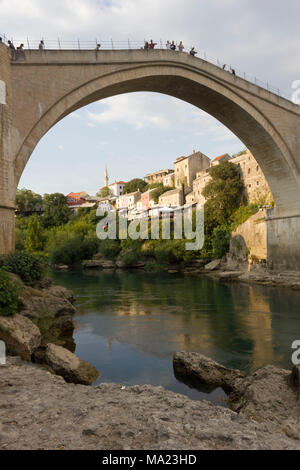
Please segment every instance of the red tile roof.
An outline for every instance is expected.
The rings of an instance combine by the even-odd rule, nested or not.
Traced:
[[[228,154],[223,154],[223,155],[217,157],[213,160],[214,161],[212,162],[217,161],[221,159],[227,155]]]

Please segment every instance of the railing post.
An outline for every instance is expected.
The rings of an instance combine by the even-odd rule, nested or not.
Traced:
[[[112,51],[114,48],[113,40],[111,38],[111,41]]]
[[[128,49],[131,49],[130,40],[128,38]]]
[[[61,49],[60,39],[58,37],[58,43],[60,51]]]
[[[80,44],[80,40],[78,38],[78,49],[80,50],[81,49]]]
[[[30,49],[30,45],[28,37],[27,38],[27,43],[28,49]]]

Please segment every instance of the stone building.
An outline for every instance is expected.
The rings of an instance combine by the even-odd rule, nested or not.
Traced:
[[[174,187],[175,173],[174,171],[168,174],[163,177],[163,185],[166,187]]]
[[[182,188],[176,188],[174,189],[166,192],[159,197],[159,206],[164,207],[178,207],[183,205],[188,195],[188,194],[192,192],[190,188],[184,188],[184,197]]]
[[[175,176],[175,188],[181,188],[182,184],[183,184],[187,187],[193,188],[192,187],[193,182],[198,172],[204,170],[210,166],[210,159],[206,156],[200,152],[194,152],[190,155],[184,158],[184,156],[177,158],[174,164]]]
[[[244,185],[244,194],[247,198],[249,203],[271,204],[273,198],[268,184],[260,167],[249,150],[244,150],[246,151],[237,156],[228,158],[228,154],[218,157],[211,162],[211,167],[220,164],[221,161],[227,160],[237,165],[240,177],[243,181]],[[193,192],[187,196],[187,203],[197,203],[204,204],[206,199],[202,195],[202,191],[211,178],[209,174],[209,168],[206,169],[197,173],[196,178],[193,182]]]
[[[248,149],[239,155],[232,158],[230,161],[238,166],[240,177],[243,181],[245,186],[244,193],[247,198],[249,203],[254,203],[269,204],[273,201],[273,197],[269,186],[260,167],[249,150]]]
[[[160,170],[156,172],[148,174],[145,176],[145,180],[147,184],[159,183],[163,183],[163,181],[164,177],[172,173],[174,173],[174,171],[170,169],[165,169],[167,170]]]
[[[116,199],[116,208],[117,210],[124,209],[132,210],[136,208],[137,204],[137,203],[141,198],[141,193],[140,191],[136,191],[134,192],[122,195]]]
[[[141,197],[139,201],[137,203],[137,210],[140,211],[144,211],[148,210],[154,206],[155,204],[155,202],[153,198],[153,193],[155,192],[155,188],[153,189],[151,189],[143,193],[141,193]]]

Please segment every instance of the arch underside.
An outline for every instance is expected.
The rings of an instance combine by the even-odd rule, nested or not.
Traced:
[[[16,159],[16,186],[30,156],[35,147],[44,134],[59,121],[77,109],[99,100],[120,94],[135,92],[156,92],[168,95],[185,101],[203,110],[218,120],[234,133],[252,153],[261,167],[271,189],[278,210],[285,206],[287,197],[292,205],[294,199],[295,191],[299,193],[300,185],[296,167],[285,141],[264,114],[238,93],[218,81],[206,76],[202,76],[198,73],[193,77],[184,70],[174,68],[172,72],[163,70],[162,65],[154,74],[151,68],[144,67],[139,71],[130,69],[117,73],[94,79],[59,99],[53,105],[36,123],[22,145]]]

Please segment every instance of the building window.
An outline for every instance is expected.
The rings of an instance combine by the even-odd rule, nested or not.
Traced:
[[[259,181],[257,181],[257,186],[259,186]]]
[[[249,184],[249,188],[251,188],[251,184]]]
[[[251,171],[251,170],[249,167],[248,172],[249,175]]]
[[[257,164],[256,171],[259,171],[259,166]]]

